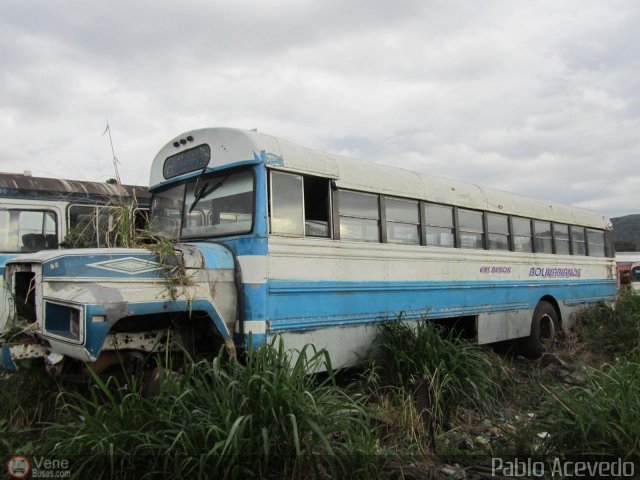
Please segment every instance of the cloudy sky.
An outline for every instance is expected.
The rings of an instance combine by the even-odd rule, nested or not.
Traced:
[[[209,126],[254,128],[310,147],[594,209],[615,217],[640,211],[640,3],[636,0],[489,0],[485,1],[425,0],[276,0],[250,1],[184,0],[177,2],[111,0],[107,2],[3,0],[0,21],[0,171],[15,172],[30,170],[33,175],[101,181],[114,176],[110,143],[103,133],[108,119],[123,183],[148,184],[150,162],[159,148],[171,138],[187,130]]]

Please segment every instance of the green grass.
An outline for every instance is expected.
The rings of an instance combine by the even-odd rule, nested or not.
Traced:
[[[580,386],[547,388],[547,395],[540,412],[541,422],[540,426],[549,433],[548,446],[552,451],[570,454],[587,454],[617,456],[640,456],[640,354],[640,295],[633,292],[623,292],[614,306],[602,305],[585,310],[577,321],[584,343],[596,354],[613,357],[612,361],[595,368],[588,367],[585,372],[585,383]]]
[[[99,478],[219,477],[224,478],[381,478],[437,467],[436,455],[487,453],[526,455],[593,454],[628,457],[640,455],[640,354],[637,339],[628,333],[637,329],[638,295],[624,295],[615,308],[603,307],[586,311],[578,327],[583,344],[571,354],[609,360],[608,364],[584,370],[585,383],[569,386],[555,378],[560,366],[495,355],[492,351],[461,339],[455,332],[428,321],[411,322],[400,319],[380,328],[379,353],[371,367],[359,373],[355,382],[351,374],[335,376],[326,352],[308,347],[292,360],[279,342],[251,351],[240,361],[221,355],[212,360],[186,362],[181,375],[162,374],[160,393],[151,399],[137,395],[140,386],[134,377],[118,385],[115,379],[104,381],[97,377],[89,391],[58,393],[54,385],[30,371],[0,378],[0,449],[15,454],[46,455],[71,459],[78,475]],[[473,450],[461,450],[462,439],[474,441]],[[477,442],[481,435],[494,435],[489,445]],[[314,374],[320,365],[328,370],[328,374]],[[50,422],[42,432],[41,422]]]
[[[640,356],[629,360],[621,359],[612,365],[605,365],[598,369],[588,369],[586,375],[587,380],[584,385],[567,388],[559,387],[548,391],[548,399],[543,403],[540,416],[542,420],[540,426],[549,433],[549,447],[557,453],[620,456],[624,457],[640,455]]]
[[[55,417],[55,403],[58,390],[56,385],[45,373],[43,369],[31,364],[29,368],[25,365],[18,374],[10,374],[0,371],[0,454],[4,451],[13,454],[27,455],[34,452],[35,445],[41,433],[41,422],[47,421]]]
[[[245,363],[225,362],[221,355],[212,361],[202,361],[188,365],[184,374],[177,381],[168,376],[156,398],[145,398],[135,393],[135,382],[130,382],[131,388],[119,388],[96,379],[96,386],[88,397],[78,394],[64,394],[65,407],[59,421],[47,428],[43,450],[57,456],[80,456],[74,466],[87,478],[110,478],[114,473],[129,472],[130,478],[152,478],[171,475],[183,478],[235,478],[275,476],[306,478],[323,473],[331,477],[377,478],[384,470],[386,456],[376,457],[372,455],[386,452],[378,447],[375,429],[370,427],[370,414],[362,395],[351,395],[336,385],[326,353],[303,350],[292,362],[280,342],[248,353]],[[322,377],[310,375],[320,363],[324,363],[330,372]]]
[[[579,316],[578,323],[582,326],[584,339],[595,349],[605,349],[614,353],[620,352],[625,355],[636,355],[640,350],[640,293],[628,291],[622,292],[614,306],[604,304],[587,309]]]
[[[509,382],[509,377],[503,366],[481,347],[463,339],[455,331],[426,320],[411,322],[400,318],[383,325],[381,329],[380,352],[378,363],[381,369],[381,376],[391,383],[398,385],[415,393],[419,412],[426,414],[439,426],[458,407],[472,408],[480,412],[490,412],[496,408],[502,398],[502,390]]]

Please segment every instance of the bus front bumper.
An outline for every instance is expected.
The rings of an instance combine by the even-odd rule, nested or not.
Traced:
[[[45,348],[41,345],[36,343],[16,343],[12,344],[1,344],[2,349],[0,353],[0,368],[11,371],[16,371],[17,367],[16,362],[22,360],[33,358],[41,358],[47,355]]]

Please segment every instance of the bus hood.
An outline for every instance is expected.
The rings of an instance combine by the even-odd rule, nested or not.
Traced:
[[[234,261],[232,253],[223,245],[206,243],[196,244],[176,244],[173,251],[165,254],[160,254],[148,249],[129,249],[125,248],[103,249],[78,249],[42,251],[18,256],[7,262],[7,266],[18,264],[41,264],[42,279],[58,279],[135,278],[164,278],[166,269],[180,265],[185,269],[234,269]]]

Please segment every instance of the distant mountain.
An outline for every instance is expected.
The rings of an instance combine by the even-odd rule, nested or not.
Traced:
[[[640,214],[633,214],[621,217],[611,218],[616,246],[616,251],[640,251]]]

